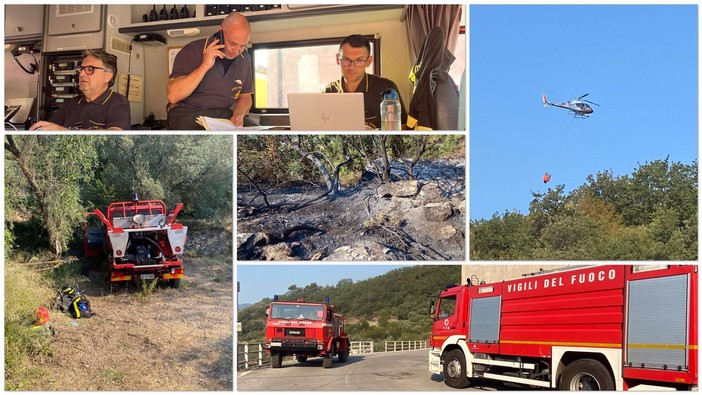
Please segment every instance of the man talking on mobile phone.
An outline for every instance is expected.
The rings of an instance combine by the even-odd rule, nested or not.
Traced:
[[[204,130],[196,121],[198,116],[230,119],[235,126],[243,126],[245,116],[252,106],[253,76],[251,57],[246,49],[250,38],[250,27],[246,17],[238,13],[232,13],[226,17],[215,35],[191,42],[182,48],[176,56],[167,88],[168,107],[167,124],[169,130]]]

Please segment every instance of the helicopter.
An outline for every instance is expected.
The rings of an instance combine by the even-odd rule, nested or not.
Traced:
[[[552,103],[548,101],[545,95],[542,95],[542,99],[544,107],[549,106],[559,107],[565,109],[570,110],[572,115],[577,118],[588,118],[591,113],[592,115],[593,111],[591,106],[586,103],[588,103],[599,106],[599,104],[583,99],[585,97],[589,95],[589,93],[580,96],[573,100],[567,102],[561,103]]]

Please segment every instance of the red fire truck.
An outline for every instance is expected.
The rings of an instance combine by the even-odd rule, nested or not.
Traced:
[[[302,299],[298,299],[294,302],[281,302],[276,294],[267,311],[266,336],[265,349],[271,356],[271,364],[273,368],[281,368],[283,356],[295,355],[298,362],[306,362],[308,357],[314,357],[323,356],[323,368],[332,368],[332,357],[337,354],[339,362],[347,362],[350,350],[350,341],[344,329],[343,316],[334,313],[334,306],[330,304],[328,298],[322,303],[307,303]]]
[[[450,287],[440,293],[436,307],[430,306],[434,320],[430,342],[429,366],[432,373],[443,373],[446,385],[456,388],[468,387],[475,379],[490,379],[537,387],[573,390],[683,389],[695,389],[698,384],[698,265],[599,265],[571,269],[489,284],[481,283]]]
[[[184,270],[182,262],[188,227],[174,221],[184,204],[178,203],[173,211],[169,213],[164,202],[160,200],[140,200],[135,193],[133,201],[116,202],[110,203],[107,209],[107,217],[98,209],[88,213],[84,227],[84,248],[86,257],[106,255],[108,260],[110,289],[115,290],[121,284],[150,280],[166,281],[172,288],[178,288],[184,275]],[[90,227],[87,220],[93,215],[99,219],[101,226]]]

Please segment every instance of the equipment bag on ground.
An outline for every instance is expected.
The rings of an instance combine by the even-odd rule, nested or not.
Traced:
[[[59,310],[70,314],[74,318],[91,318],[94,314],[91,310],[89,299],[83,295],[81,295],[79,291],[72,287],[64,286],[58,294],[56,298]]]

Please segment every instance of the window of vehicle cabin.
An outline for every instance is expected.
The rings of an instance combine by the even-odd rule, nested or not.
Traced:
[[[323,306],[295,305],[282,305],[274,304],[272,309],[270,318],[275,319],[301,319],[321,321],[324,317],[324,310]]]
[[[339,49],[339,45],[344,37],[284,42],[253,44],[250,52],[254,66],[255,74],[254,102],[252,112],[286,112],[288,106],[286,94],[294,92],[313,93],[323,92],[324,87],[329,83],[338,80],[341,76],[340,66],[336,62],[336,55]],[[365,36],[370,42],[374,61],[365,69],[368,74],[379,74],[380,56],[379,40],[371,36]]]
[[[466,67],[466,47],[465,20],[465,4],[462,8],[460,26],[456,47],[454,54],[456,58],[449,70],[449,74],[453,79],[457,87],[460,89],[462,75]]]
[[[452,295],[441,299],[439,307],[439,319],[446,318],[454,314],[456,305],[456,295]]]

